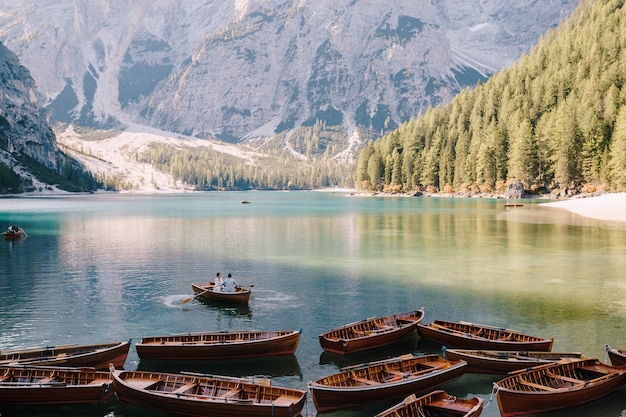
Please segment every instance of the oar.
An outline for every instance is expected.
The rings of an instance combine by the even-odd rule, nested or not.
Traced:
[[[210,288],[198,293],[197,293],[190,297],[186,298],[182,301],[182,304],[185,304],[192,300],[194,298],[202,295],[210,291],[212,289]]]

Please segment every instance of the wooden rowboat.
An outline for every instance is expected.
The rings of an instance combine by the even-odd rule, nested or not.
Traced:
[[[545,351],[549,352],[552,348],[553,340],[524,334],[514,330],[464,322],[453,322],[441,320],[437,320],[427,325],[421,323],[417,325],[417,331],[420,337],[442,345],[448,348],[454,348],[476,350],[480,349],[491,350]]]
[[[195,417],[216,416],[249,417],[296,417],[300,415],[306,400],[306,391],[272,386],[269,380],[260,380],[187,374],[174,374],[144,371],[118,371],[111,367],[114,387],[118,398],[122,401],[163,411]]]
[[[484,400],[477,396],[467,399],[461,399],[451,395],[442,390],[437,390],[418,398],[414,393],[407,397],[400,403],[376,415],[375,417],[438,417],[442,416],[449,417],[479,417],[482,412]]]
[[[595,400],[612,392],[626,382],[626,367],[613,367],[603,364],[596,359],[587,359],[563,364],[555,364],[539,366],[528,370],[519,372],[497,382],[494,385],[499,406],[502,417],[507,417],[567,408]]]
[[[606,344],[606,350],[608,357],[610,361],[613,366],[626,366],[626,350],[621,350],[610,348],[610,346]]]
[[[19,239],[24,236],[25,236],[25,233],[23,229],[19,227],[15,226],[10,226],[7,231],[0,233],[4,236],[5,240],[14,240]]]
[[[325,351],[338,354],[348,354],[378,348],[396,343],[400,341],[415,331],[416,325],[421,322],[424,315],[424,307],[419,310],[384,317],[372,318],[353,323],[348,324],[319,335],[319,339],[321,346]]]
[[[434,354],[421,356],[406,355],[391,359],[343,368],[341,372],[307,383],[316,408],[319,412],[324,412],[363,405],[368,403],[402,398],[408,395],[433,389],[441,385],[460,378],[466,365],[465,361],[448,361]]]
[[[244,306],[248,306],[249,300],[252,292],[247,288],[242,287],[238,287],[235,292],[218,292],[214,291],[214,283],[211,282],[206,284],[192,284],[192,288],[197,297],[198,297],[215,302],[226,304]]]
[[[141,342],[135,344],[138,356],[143,359],[192,360],[203,360],[285,355],[293,354],[296,350],[300,339],[301,331],[230,331],[228,332],[196,333],[162,336],[143,337]]]
[[[0,404],[7,405],[36,405],[91,403],[104,402],[114,394],[110,373],[98,371],[92,368],[72,368],[8,366],[1,366],[0,371]]]
[[[92,367],[98,370],[104,370],[108,369],[109,362],[118,367],[123,367],[127,357],[130,346],[130,342],[115,342],[114,343],[83,345],[72,344],[39,348],[33,348],[3,351],[0,355],[0,365],[15,365],[13,364],[39,366],[43,365],[50,366],[79,367]]]
[[[499,374],[506,374],[518,370],[533,367],[540,365],[554,363],[564,363],[577,360],[588,359],[581,352],[549,352],[515,351],[475,350],[445,349],[445,357],[450,360],[463,360],[467,362],[467,366],[465,372],[472,373]]]

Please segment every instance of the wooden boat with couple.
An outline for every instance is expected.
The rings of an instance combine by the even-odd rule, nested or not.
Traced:
[[[421,322],[424,315],[424,307],[419,310],[396,314],[384,317],[375,317],[348,324],[319,335],[319,341],[322,347],[325,351],[337,354],[349,354],[378,348],[390,345],[400,341],[415,331],[416,325]]]
[[[444,358],[452,360],[463,360],[467,362],[467,366],[465,372],[472,373],[499,374],[506,374],[518,370],[533,367],[540,365],[554,363],[564,363],[588,358],[579,352],[548,352],[524,351],[471,350],[453,349],[444,348]]]
[[[92,367],[98,370],[107,370],[110,362],[119,367],[123,367],[129,351],[130,345],[129,341],[111,343],[82,345],[72,344],[46,347],[42,348],[32,348],[3,351],[0,355],[0,365],[18,365],[78,367]]]
[[[110,373],[105,371],[97,371],[93,368],[72,368],[17,365],[13,366],[0,366],[0,404],[7,405],[39,405],[93,403],[103,402],[112,396],[114,392]]]
[[[359,406],[369,403],[403,398],[411,394],[427,391],[457,379],[464,374],[465,361],[448,361],[435,354],[420,356],[415,356],[408,354],[400,357],[343,368],[340,372],[317,380],[308,384],[316,409],[320,412],[324,412]]]
[[[192,284],[192,289],[194,292],[194,296],[183,300],[183,304],[196,297],[223,304],[243,306],[248,306],[251,295],[251,290],[248,288],[239,286],[235,290],[235,292],[226,292],[215,288],[215,282],[210,282],[205,284]]]
[[[612,348],[607,344],[605,348],[607,353],[608,358],[613,366],[626,366],[626,350],[620,350]]]
[[[420,337],[449,348],[454,348],[474,350],[482,349],[487,350],[520,351],[541,351],[548,352],[552,350],[553,340],[522,333],[516,330],[466,322],[456,322],[440,320],[436,320],[429,324],[417,324],[417,332]]]
[[[459,398],[449,394],[442,390],[437,390],[418,398],[414,393],[407,397],[400,403],[376,415],[375,417],[479,417],[482,412],[484,400],[476,396],[466,399]]]
[[[17,226],[13,225],[14,226],[9,226],[8,230],[1,233],[4,235],[5,240],[16,240],[26,236],[26,235],[25,231],[21,228]]]
[[[626,383],[626,367],[615,367],[604,364],[595,359],[587,359],[563,364],[552,364],[539,366],[523,371],[519,371],[493,384],[502,417],[508,417],[568,408],[585,403],[596,400],[610,393]]]
[[[185,373],[176,374],[145,371],[125,371],[115,370],[112,366],[111,371],[116,395],[122,401],[171,413],[195,417],[216,416],[249,417],[296,417],[300,415],[306,400],[306,391],[295,389],[273,386],[269,379],[253,379]]]
[[[177,334],[173,335],[144,337],[140,343],[136,343],[135,347],[138,355],[141,359],[182,360],[204,360],[242,358],[285,355],[294,354],[297,348],[302,330],[295,331],[235,331]]]

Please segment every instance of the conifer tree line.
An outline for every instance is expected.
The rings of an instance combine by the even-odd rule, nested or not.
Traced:
[[[484,192],[503,192],[508,183],[520,180],[528,191],[545,191],[557,189],[604,189],[610,191],[626,191],[626,13],[623,0],[583,0],[572,16],[556,29],[548,32],[528,54],[523,56],[513,65],[473,88],[464,90],[447,105],[430,108],[417,118],[402,124],[399,128],[375,142],[370,142],[359,154],[354,175],[355,187],[362,190],[401,191],[417,190],[451,192],[477,191]]]

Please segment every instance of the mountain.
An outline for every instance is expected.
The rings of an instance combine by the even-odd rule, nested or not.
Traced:
[[[471,86],[511,63],[532,46],[544,31],[555,26],[575,8],[579,0],[527,0],[513,3],[503,0],[481,0],[473,3],[460,0],[425,1],[403,0],[384,2],[369,0],[234,0],[76,0],[68,2],[53,0],[26,1],[0,0],[0,40],[16,53],[33,75],[51,121],[103,128],[125,128],[136,123],[199,138],[216,138],[234,143],[284,133],[289,135],[300,127],[311,127],[319,120],[327,126],[341,126],[344,138],[341,153],[354,143],[387,132],[431,106],[448,101],[465,86]]]
[[[550,192],[562,196],[583,193],[626,190],[626,8],[624,0],[584,0],[570,17],[556,29],[549,31],[529,53],[476,88],[463,91],[447,104],[431,108],[418,118],[404,124],[378,141],[364,148],[358,159],[355,180],[356,185],[365,189],[394,191],[420,190],[475,194],[496,192],[504,194],[508,189],[520,186],[529,194]]]

